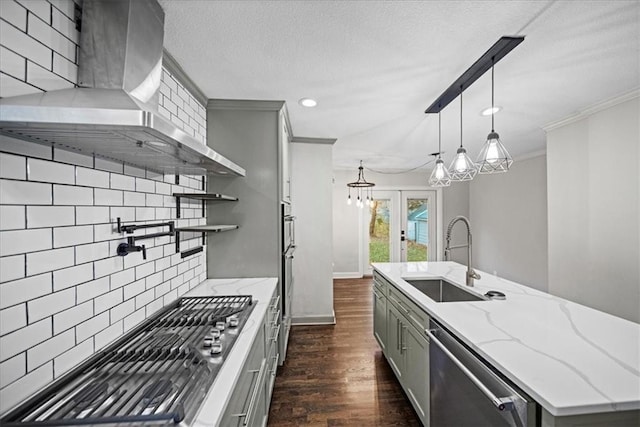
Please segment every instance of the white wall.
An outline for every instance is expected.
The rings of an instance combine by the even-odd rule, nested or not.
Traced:
[[[640,99],[636,98],[595,113],[580,120],[547,132],[548,180],[549,262],[549,292],[554,294],[636,322],[640,321]]]
[[[333,266],[334,278],[362,277],[363,249],[361,243],[363,228],[362,210],[357,208],[353,203],[350,207],[346,203],[348,193],[346,184],[357,179],[357,167],[352,170],[334,170],[333,199]],[[408,173],[404,174],[380,174],[364,170],[367,180],[376,184],[375,189],[411,190],[424,189],[429,189],[427,183],[430,171]],[[449,220],[457,215],[469,216],[468,203],[468,183],[456,183],[442,191],[442,209],[444,213],[442,222],[445,227]],[[443,242],[442,232],[439,236]]]
[[[546,156],[539,156],[530,159],[515,161],[508,173],[491,175],[477,175],[470,185],[470,217],[473,235],[473,249],[474,265],[479,269],[535,288],[547,292],[547,207]]]
[[[333,254],[332,235],[332,144],[296,143],[290,145],[292,161],[291,177],[292,187],[292,209],[296,219],[295,235],[297,248],[294,254],[293,270],[292,323],[334,323],[332,267]]]

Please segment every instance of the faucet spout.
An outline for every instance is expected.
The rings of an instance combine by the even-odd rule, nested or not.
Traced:
[[[447,228],[446,241],[446,246],[444,252],[445,260],[448,260],[452,249],[467,247],[468,261],[466,276],[466,286],[474,286],[474,279],[479,279],[482,277],[472,269],[472,234],[469,220],[463,216],[456,216],[449,224]],[[467,231],[467,244],[463,245],[451,246],[451,235],[453,227],[458,222],[462,222],[465,224]]]

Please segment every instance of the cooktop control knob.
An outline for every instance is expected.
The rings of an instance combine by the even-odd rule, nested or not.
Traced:
[[[221,332],[219,329],[215,328],[214,328],[210,331],[209,336],[216,340],[220,338],[221,334]]]
[[[216,321],[216,326],[215,326],[218,330],[223,331],[225,329],[226,325],[227,324],[223,321],[218,321],[217,323]]]
[[[213,356],[220,354],[222,351],[222,343],[218,342],[213,342],[210,350],[210,354]]]
[[[238,326],[239,322],[239,320],[237,316],[232,316],[227,319],[228,322],[228,326],[234,328]]]

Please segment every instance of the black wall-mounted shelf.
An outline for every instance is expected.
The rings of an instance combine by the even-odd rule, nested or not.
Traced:
[[[234,230],[240,227],[237,225],[203,225],[199,226],[190,226],[177,228],[175,229],[176,239],[176,253],[180,252],[180,232],[202,232],[202,245],[204,246],[206,243],[205,237],[206,233],[216,233]]]
[[[181,198],[188,198],[198,200],[217,202],[221,202],[238,201],[238,198],[226,195],[215,193],[173,193],[173,195],[176,199],[177,218],[180,218],[180,214]],[[202,207],[204,217],[204,203]]]

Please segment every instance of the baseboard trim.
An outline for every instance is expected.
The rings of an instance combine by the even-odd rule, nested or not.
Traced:
[[[363,277],[362,273],[360,272],[334,272],[333,275],[333,279],[358,279]]]
[[[336,323],[335,315],[335,311],[332,315],[326,316],[310,316],[292,317],[291,321],[293,325],[332,325]]]

